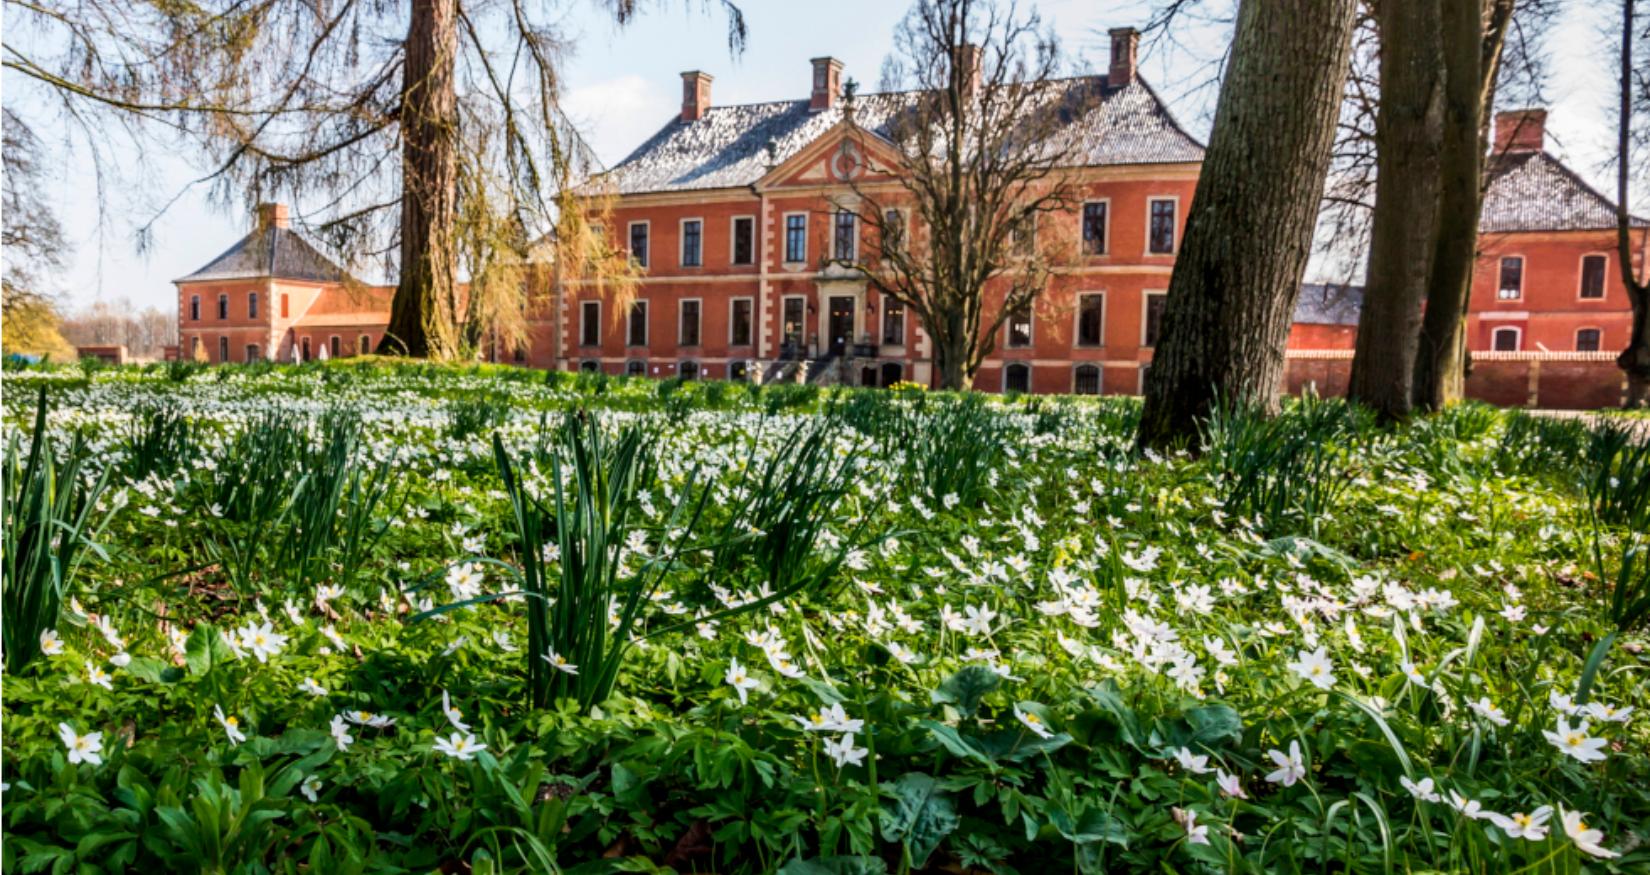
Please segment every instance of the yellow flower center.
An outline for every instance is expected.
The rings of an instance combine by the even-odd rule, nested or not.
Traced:
[[[1584,740],[1584,736],[1579,733],[1571,733],[1566,739],[1567,745],[1574,747],[1580,746]]]
[[[1035,714],[1029,713],[1025,713],[1024,719],[1031,724],[1036,724],[1040,722],[1039,718]]]
[[[1513,815],[1513,819],[1520,827],[1529,827],[1533,822],[1533,817],[1522,813]]]
[[[235,715],[230,715],[225,718],[225,723],[232,728],[238,726],[238,719]]]

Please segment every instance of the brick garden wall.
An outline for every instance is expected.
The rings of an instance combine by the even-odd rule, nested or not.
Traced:
[[[1499,406],[1583,410],[1620,406],[1624,391],[1624,377],[1614,363],[1615,352],[1580,353],[1576,352],[1475,352],[1465,390],[1468,397]],[[1290,350],[1286,364],[1284,387],[1288,394],[1301,394],[1309,385],[1324,397],[1344,395],[1348,383],[1352,356],[1349,350]]]

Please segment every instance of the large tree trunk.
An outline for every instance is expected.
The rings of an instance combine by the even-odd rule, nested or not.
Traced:
[[[1442,23],[1445,93],[1438,215],[1432,266],[1415,367],[1414,404],[1422,410],[1435,411],[1463,397],[1465,374],[1465,316],[1476,254],[1481,177],[1484,70],[1482,9],[1478,0],[1443,0]]]
[[[457,114],[454,71],[458,37],[456,0],[412,0],[411,18],[405,49],[400,126],[403,157],[400,276],[386,332],[378,351],[419,357],[448,358],[457,354],[455,259],[456,136]]]
[[[1635,20],[1635,0],[1622,0],[1622,41],[1618,86],[1617,179],[1617,251],[1620,273],[1631,304],[1632,325],[1629,343],[1616,359],[1616,364],[1627,374],[1628,390],[1624,405],[1630,409],[1650,406],[1650,263],[1635,272],[1629,201],[1630,187],[1631,125],[1634,108],[1633,92],[1635,79],[1633,67],[1633,44]],[[1641,254],[1650,261],[1650,251],[1646,251],[1645,239],[1640,239]],[[1649,230],[1643,237],[1650,238]]]
[[[1377,177],[1368,270],[1347,397],[1370,406],[1385,421],[1407,418],[1411,410],[1413,378],[1423,303],[1427,290],[1438,199],[1438,161],[1442,123],[1443,76],[1439,27],[1439,0],[1388,0],[1379,4],[1380,48],[1380,101],[1376,123]]]
[[[1284,362],[1284,353],[1321,198],[1348,64],[1355,0],[1243,0],[1214,124],[1165,306],[1162,336],[1148,374],[1139,440],[1142,445],[1162,447],[1197,435],[1197,424],[1218,400],[1276,408]]]

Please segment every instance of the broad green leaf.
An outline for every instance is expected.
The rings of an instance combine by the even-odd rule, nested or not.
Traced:
[[[945,681],[930,696],[935,703],[952,705],[965,716],[973,716],[984,696],[1000,686],[1001,676],[984,666],[969,666],[960,670]]]
[[[880,819],[884,841],[904,843],[914,867],[921,868],[946,836],[956,829],[960,820],[949,797],[944,794],[933,777],[922,773],[906,773],[890,787],[884,785],[884,794],[894,796],[892,803],[884,802]]]

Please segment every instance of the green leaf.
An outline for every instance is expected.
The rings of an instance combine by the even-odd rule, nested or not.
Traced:
[[[1020,762],[1037,755],[1054,752],[1070,743],[1073,739],[1065,733],[1056,733],[1045,739],[1026,729],[1016,727],[996,731],[978,739],[977,743],[986,755],[996,760],[1011,762]]]
[[[884,840],[903,843],[909,853],[912,867],[922,868],[938,845],[959,825],[960,820],[949,797],[942,793],[934,777],[921,773],[904,774],[889,789],[885,784],[884,791],[895,796],[892,804],[884,803],[880,820]]]
[[[868,856],[838,856],[818,858],[811,860],[793,860],[787,863],[778,870],[779,875],[884,875],[888,871],[885,862],[879,858]]]
[[[995,770],[996,766],[994,760],[976,747],[955,728],[935,721],[926,719],[919,721],[919,725],[925,728],[949,751],[956,756],[976,760]]]
[[[965,716],[972,716],[984,697],[1000,685],[1001,677],[993,671],[983,666],[967,666],[946,680],[930,695],[934,703],[952,705]]]
[[[1225,743],[1234,743],[1241,739],[1243,730],[1241,718],[1237,712],[1227,705],[1216,704],[1195,708],[1186,712],[1184,716],[1192,730],[1191,740],[1213,747]]]
[[[1127,847],[1127,831],[1122,822],[1108,813],[1097,809],[1091,809],[1074,820],[1067,812],[1059,808],[1050,809],[1050,821],[1062,836],[1079,845],[1105,842]]]
[[[205,675],[213,665],[230,661],[233,656],[224,643],[219,631],[211,623],[200,623],[193,628],[185,644],[185,662],[190,674],[197,677]]]
[[[124,669],[134,677],[150,683],[174,683],[185,676],[184,671],[154,658],[144,657],[134,657]]]

